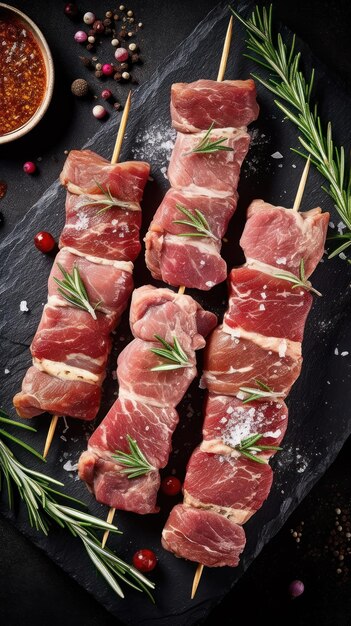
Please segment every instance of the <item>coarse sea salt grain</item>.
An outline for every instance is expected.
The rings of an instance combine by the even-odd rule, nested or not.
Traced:
[[[278,265],[286,265],[287,262],[287,258],[285,257],[280,257],[276,259],[277,266]]]
[[[89,223],[89,218],[86,214],[82,212],[78,212],[77,215],[77,220],[75,224],[74,225],[75,230],[79,231],[88,229]]]
[[[284,358],[286,354],[287,348],[288,347],[286,339],[283,339],[279,344],[278,348],[279,352],[279,356],[280,358]]]
[[[11,371],[7,368],[5,368],[4,371],[5,374],[9,374],[10,372]]]
[[[339,355],[339,351],[337,347],[336,347],[334,351],[334,353],[335,355]]]
[[[76,471],[78,468],[78,463],[76,463],[72,464],[71,460],[69,460],[63,465],[63,469],[66,471]]]
[[[259,310],[262,311],[264,311],[266,308],[264,304],[260,304],[259,306]]]
[[[278,151],[277,151],[270,155],[274,159],[279,159],[283,158],[283,155]]]
[[[28,312],[29,310],[27,305],[27,301],[26,300],[22,300],[20,303],[19,307],[21,312]]]
[[[341,355],[342,357],[350,355],[349,354],[349,352],[348,351],[345,351],[341,352]]]

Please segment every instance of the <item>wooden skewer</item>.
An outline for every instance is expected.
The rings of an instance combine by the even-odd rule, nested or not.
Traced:
[[[111,164],[115,164],[118,162],[123,141],[126,127],[129,115],[131,103],[131,91],[130,91],[127,98],[124,109],[119,128],[111,160]],[[112,524],[114,517],[116,508],[111,507],[108,514],[106,522]],[[104,548],[106,543],[109,536],[109,530],[106,530],[103,536],[102,543],[102,548]]]
[[[292,211],[298,212],[300,207],[308,176],[310,165],[310,156],[309,156],[305,165],[303,172],[296,195]]]
[[[225,73],[229,54],[232,37],[233,23],[233,16],[231,16],[229,22],[225,38],[219,69],[217,77],[217,82],[222,82],[224,78]],[[199,563],[196,570],[193,581],[191,593],[191,599],[194,599],[197,591],[198,586],[200,582],[204,567],[204,564]],[[184,293],[184,287],[180,287],[178,293]]]
[[[304,168],[299,185],[297,191],[293,207],[293,211],[297,211],[299,210],[304,191],[308,176],[310,165],[310,156],[309,156]],[[196,570],[193,582],[191,594],[191,598],[192,600],[195,596],[201,577],[204,567],[201,563],[199,563]]]
[[[114,149],[111,161],[111,164],[114,164],[118,162],[123,141],[127,122],[129,114],[131,102],[131,92],[129,92],[124,109],[119,128]],[[43,457],[46,458],[50,448],[55,432],[58,421],[59,415],[53,415],[49,428],[44,448]]]

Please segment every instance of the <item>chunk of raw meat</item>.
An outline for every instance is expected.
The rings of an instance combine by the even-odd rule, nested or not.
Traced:
[[[108,460],[112,460],[111,455],[118,450],[129,453],[128,435],[137,441],[139,447],[151,465],[157,468],[162,468],[167,464],[171,442],[172,434],[179,420],[176,410],[168,406],[163,408],[147,405],[138,401],[125,398],[121,395],[116,401],[102,422],[95,431],[89,440],[88,450]]]
[[[254,81],[250,79],[246,80],[227,80],[220,82],[202,79],[192,83],[176,83],[171,86],[171,110],[172,124],[179,132],[190,133],[208,129],[213,123],[215,128],[234,127],[240,127],[247,126],[258,117],[259,109],[256,99],[256,90]]]
[[[229,275],[229,304],[228,309],[224,316],[224,323],[233,328],[242,328],[247,331],[273,337],[284,337],[293,341],[302,341],[305,322],[312,304],[312,296],[306,289],[294,288],[292,283],[278,279],[273,276],[245,267],[233,269]]]
[[[75,265],[77,267],[85,287],[91,304],[99,303],[99,310],[111,314],[115,314],[117,321],[127,306],[129,298],[133,288],[132,264],[124,262],[117,262],[110,264],[95,263],[84,257],[73,254],[65,247],[57,255],[50,274],[48,285],[49,303],[53,302],[57,305],[66,306],[68,305],[67,301],[58,293],[58,284],[54,281],[54,277],[63,280],[63,276],[58,266],[58,263],[62,265],[65,270],[71,274]]]
[[[13,399],[14,406],[19,416],[23,418],[31,418],[46,412],[59,415],[64,415],[88,421],[95,418],[99,408],[101,396],[101,388],[97,385],[88,383],[84,381],[61,379],[47,374],[34,367],[30,367],[27,371],[22,383],[22,391],[16,394]]]
[[[89,150],[71,150],[66,160],[60,176],[61,185],[65,185],[70,193],[81,194],[98,195],[102,193],[101,186],[105,191],[109,191],[113,197],[129,202],[138,202],[142,199],[143,191],[149,176],[150,166],[147,162],[130,161],[114,164],[112,165],[109,161]]]
[[[255,434],[261,434],[262,436],[258,443],[263,446],[270,446],[279,447],[285,434],[288,423],[288,409],[284,402],[256,401],[245,403],[235,397],[213,394],[208,394],[205,406],[205,416],[203,428],[203,440],[199,448],[204,452],[236,456],[240,454],[235,448],[246,438]],[[266,450],[259,455],[270,457],[275,454],[275,450]]]
[[[203,309],[192,297],[163,288],[157,289],[150,285],[145,285],[133,291],[130,312],[130,326],[134,336],[145,341],[155,341],[156,333],[172,345],[175,335],[185,351],[201,349],[205,346],[205,338],[216,325],[217,321],[216,315]]]
[[[140,205],[136,203],[137,211],[113,206],[104,211],[105,205],[101,204],[90,204],[103,196],[98,196],[92,199],[85,195],[76,195],[67,193],[66,206],[66,222],[60,238],[59,244],[61,248],[65,246],[75,249],[82,253],[106,259],[131,261],[135,260],[139,253],[141,248],[139,237],[139,232],[141,224],[141,214]]]
[[[244,524],[262,505],[269,495],[273,477],[272,469],[268,463],[262,464],[242,457],[236,458],[206,453],[197,448],[193,453],[188,464],[186,476],[184,483],[184,503],[195,508],[209,509],[227,517],[232,521],[238,524]]]
[[[111,342],[110,333],[114,326],[113,321],[102,313],[97,313],[96,321],[88,312],[72,307],[54,307],[46,305],[39,325],[31,346],[31,355],[39,361],[47,359],[65,364],[69,368],[80,368],[95,375],[96,381],[101,383],[105,376],[105,370]]]
[[[261,200],[254,200],[248,208],[247,221],[240,243],[246,257],[248,266],[258,261],[277,268],[281,272],[287,271],[299,276],[300,262],[303,258],[306,278],[311,275],[323,255],[325,239],[329,221],[329,213],[322,213],[319,207],[306,212],[298,212],[278,206],[274,206]]]
[[[204,361],[204,371],[201,383],[210,391],[222,395],[237,395],[241,387],[258,388],[255,381],[258,380],[266,385],[274,392],[286,396],[300,373],[302,361],[300,344],[296,342],[292,343],[287,340],[281,340],[260,335],[256,337],[257,342],[243,338],[238,338],[225,332],[221,326],[214,330],[209,339]]]
[[[97,501],[114,508],[143,514],[157,513],[159,509],[156,506],[156,497],[160,484],[160,476],[157,470],[153,471],[141,476],[131,479],[121,472],[122,467],[113,462],[103,459],[88,451],[84,451],[80,458],[79,465],[79,477],[86,482],[88,487],[93,493]]]
[[[239,179],[241,166],[249,148],[250,136],[244,130],[232,128],[224,128],[217,130],[213,130],[210,134],[211,142],[224,138],[223,146],[230,147],[233,151],[218,151],[211,153],[198,154],[191,152],[204,137],[205,133],[184,134],[178,133],[168,170],[168,176],[171,186],[177,189],[181,189],[201,195],[207,193],[211,196],[217,196],[224,197],[230,195],[235,195]]]
[[[150,351],[154,348],[159,349],[163,346],[158,342],[146,342],[135,338],[119,355],[117,363],[117,376],[121,392],[133,398],[137,397],[147,404],[154,406],[176,406],[180,401],[196,375],[195,358],[193,353],[188,355],[189,366],[178,369],[161,371],[152,371],[151,368],[167,363],[164,359]]]
[[[177,556],[211,567],[229,566],[234,567],[238,565],[240,556],[245,546],[245,534],[243,528],[225,517],[209,510],[201,510],[185,506],[184,504],[178,504],[172,509],[162,533],[162,544],[165,549],[171,551]]]

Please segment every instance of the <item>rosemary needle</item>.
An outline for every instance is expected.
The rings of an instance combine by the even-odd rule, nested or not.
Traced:
[[[193,154],[191,153],[200,154],[205,154],[212,153],[220,151],[233,151],[233,147],[225,146],[223,144],[228,138],[220,138],[212,142],[210,135],[213,129],[214,123],[212,123],[210,127],[202,138],[199,142],[190,152],[185,154]]]
[[[269,451],[278,451],[282,450],[282,447],[261,445],[257,442],[259,442],[263,435],[257,433],[244,438],[241,442],[235,446],[235,450],[236,450],[243,456],[251,460],[261,464],[266,464],[268,461],[264,458],[257,456],[257,454],[266,450]]]
[[[174,335],[173,340],[173,346],[170,344],[163,338],[156,334],[155,333],[155,338],[162,344],[163,348],[150,348],[151,352],[169,362],[151,368],[151,371],[164,371],[178,369],[186,367],[193,367],[189,362],[188,357],[182,348],[178,340]]]
[[[57,264],[62,274],[64,279],[60,280],[56,277],[54,277],[54,281],[58,284],[58,291],[62,297],[75,307],[87,311],[96,321],[97,317],[95,311],[101,302],[99,302],[93,307],[90,302],[84,283],[80,275],[78,267],[75,264],[71,274],[65,270],[63,266],[59,263]]]
[[[155,469],[149,462],[139,447],[136,440],[132,438],[128,433],[126,437],[128,443],[130,452],[128,453],[118,450],[112,455],[119,465],[125,467],[121,471],[121,473],[125,473],[129,479],[135,478],[146,474]]]
[[[194,210],[194,214],[190,212],[187,208],[177,202],[176,207],[184,216],[188,218],[187,220],[173,220],[173,224],[180,224],[188,226],[194,228],[197,232],[176,233],[178,236],[189,237],[209,237],[217,240],[217,237],[213,234],[207,221],[204,215],[196,208]]]
[[[306,277],[305,274],[304,260],[301,258],[299,269],[299,277],[289,272],[275,273],[274,276],[280,279],[285,280],[293,284],[292,289],[299,287],[306,290],[314,293],[315,295],[322,296],[322,294],[313,287]]]

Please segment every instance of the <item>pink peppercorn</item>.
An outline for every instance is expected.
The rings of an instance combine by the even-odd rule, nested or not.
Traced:
[[[102,71],[104,75],[109,76],[113,74],[114,73],[114,69],[112,65],[107,63],[102,66]]]
[[[99,105],[95,105],[92,111],[95,118],[100,119],[104,118],[105,117],[107,113],[106,109],[103,106]]]
[[[117,48],[115,52],[115,57],[119,62],[123,62],[127,60],[129,55],[128,56],[128,51],[124,48]]]
[[[82,31],[77,31],[74,36],[75,41],[79,43],[83,43],[87,40],[88,36],[86,32]]]
[[[108,89],[104,89],[101,94],[101,97],[105,100],[107,100],[112,97],[112,92]]]
[[[23,166],[23,171],[27,174],[34,174],[36,170],[36,166],[34,162],[25,162]]]

